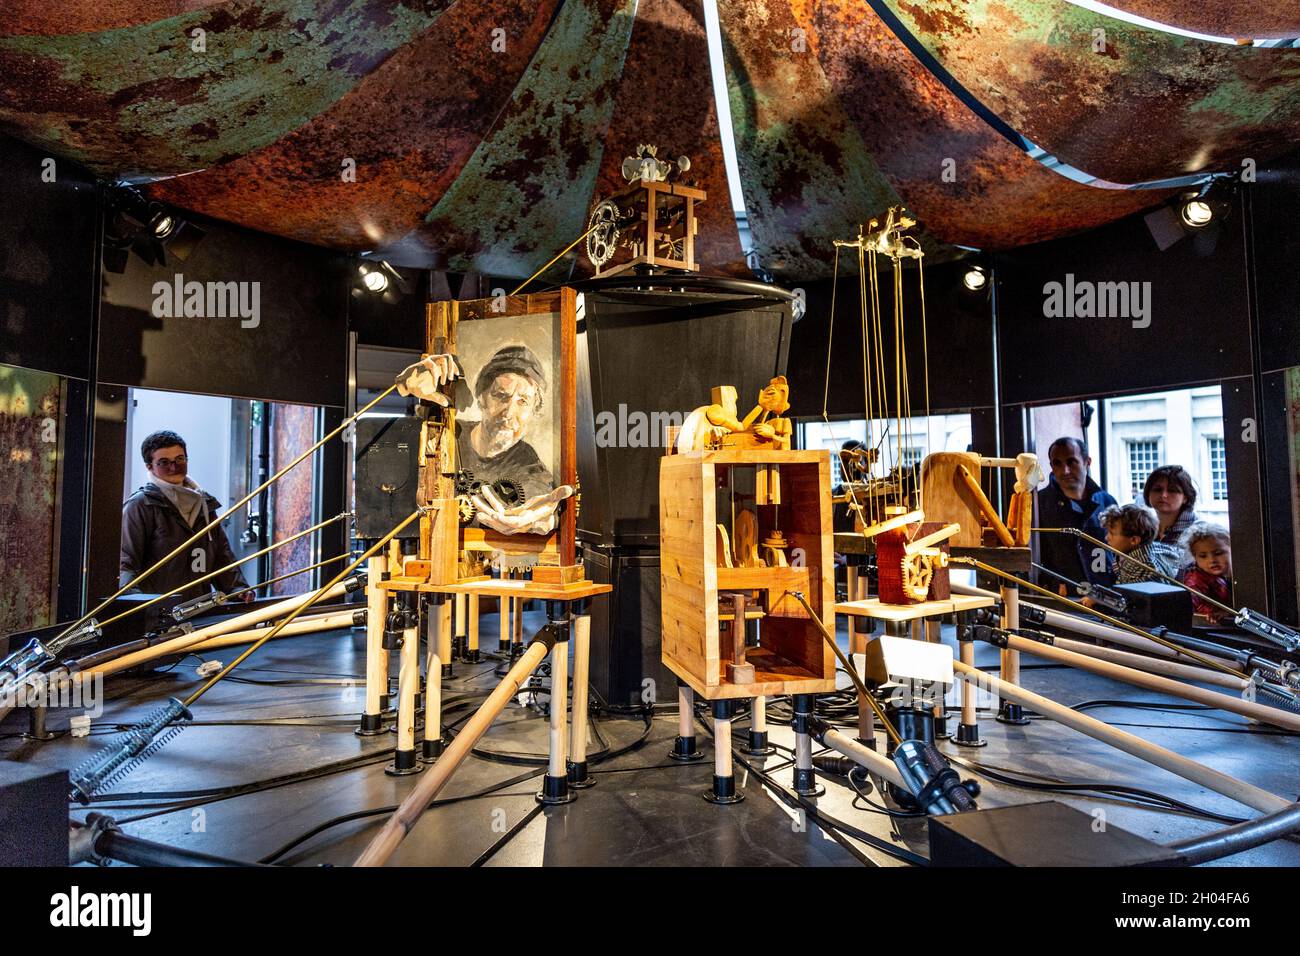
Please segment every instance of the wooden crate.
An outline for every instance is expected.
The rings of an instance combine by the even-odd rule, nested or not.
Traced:
[[[834,590],[829,455],[827,451],[765,451],[726,449],[664,456],[660,465],[661,609],[661,651],[664,664],[705,699],[740,698],[801,693],[826,693],[835,690],[835,658],[815,625],[795,597],[781,595],[787,590],[800,590],[831,633],[834,629]],[[716,491],[729,468],[752,469],[759,465],[778,465],[780,470],[781,504],[758,506],[759,541],[776,525],[789,541],[790,553],[802,549],[802,567],[732,568],[718,567],[716,539],[717,514]],[[763,592],[766,611],[760,626],[760,647],[748,650],[745,660],[755,666],[755,683],[735,684],[727,681],[719,633],[719,591],[754,590]]]

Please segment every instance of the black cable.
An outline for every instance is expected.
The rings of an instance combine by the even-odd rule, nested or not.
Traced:
[[[897,818],[928,818],[928,813],[921,811],[912,811],[896,810],[874,802],[869,797],[859,786],[854,774],[860,770],[865,773],[865,768],[858,766],[852,767],[847,775],[848,782],[856,795],[852,805],[857,809],[862,809],[866,812],[871,812]],[[856,807],[859,799],[869,805],[865,808]]]
[[[544,805],[538,804],[531,808],[514,826],[469,864],[470,868],[477,868],[482,866],[520,832],[544,809]]]
[[[271,863],[306,841],[330,828],[354,820],[393,812],[398,809],[398,804],[384,807],[370,808],[329,819],[297,837],[274,852],[263,857],[259,862]],[[426,810],[472,800],[484,798],[504,789],[535,777],[544,772],[544,768],[526,772],[473,793],[434,801],[430,803]]]

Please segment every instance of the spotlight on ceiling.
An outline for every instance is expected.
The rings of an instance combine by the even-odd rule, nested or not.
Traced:
[[[159,207],[150,218],[149,229],[157,239],[164,239],[171,235],[176,229],[177,221],[175,217],[165,210]]]
[[[367,290],[374,293],[380,293],[386,290],[389,285],[389,280],[386,274],[379,270],[369,271],[362,267],[363,278],[363,282]]]
[[[1185,201],[1182,205],[1180,211],[1180,217],[1185,226],[1192,228],[1201,228],[1209,224],[1214,216],[1214,211],[1210,203],[1198,198]]]
[[[988,281],[988,277],[984,268],[980,266],[972,266],[967,270],[962,279],[964,287],[971,292],[979,292],[985,289]]]

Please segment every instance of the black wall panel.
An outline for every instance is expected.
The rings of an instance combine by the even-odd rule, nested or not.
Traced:
[[[649,434],[648,421],[654,412],[684,414],[709,402],[712,386],[731,384],[737,387],[739,414],[743,417],[756,404],[759,391],[786,368],[791,318],[789,303],[732,294],[617,291],[585,292],[585,321],[579,336],[577,451],[582,500],[577,529],[585,539],[620,545],[658,545],[658,460],[663,456],[662,434]],[[602,423],[612,423],[606,434],[614,443],[599,441]],[[644,445],[636,427],[647,420]]]
[[[290,403],[343,406],[346,383],[347,301],[350,264],[343,255],[204,219],[198,223],[207,233],[184,262],[169,256],[166,263],[149,264],[133,252],[123,274],[102,272],[100,381],[127,386],[213,394]],[[246,283],[248,305],[256,289],[257,319],[214,315],[165,317],[162,299],[179,274],[185,283]]]
[[[928,350],[930,407],[935,412],[992,405],[993,399],[993,350],[989,298],[964,292],[960,279],[969,267],[964,263],[949,263],[925,268],[926,334],[921,334],[920,297],[915,267],[904,269],[905,345],[912,404],[919,414],[925,405],[925,356]],[[831,345],[830,385],[827,403],[828,417],[864,417],[861,298],[855,261],[849,267],[841,257],[841,276],[834,297],[835,327]],[[803,285],[807,313],[793,326],[789,370],[793,416],[821,417],[826,378],[826,364],[833,283],[826,281]],[[885,356],[894,355],[892,273],[883,270],[881,295]],[[887,371],[890,383],[893,379],[892,362]]]
[[[1239,208],[1221,227],[1185,237],[1160,253],[1141,215],[1081,236],[1044,243],[997,256],[1002,394],[1005,403],[1040,403],[1080,397],[1157,390],[1250,374],[1251,366],[1245,261]],[[1149,283],[1149,326],[1133,327],[1147,319],[1046,317],[1044,311],[1046,284],[1065,283],[1068,274],[1078,282]]]
[[[92,318],[96,288],[94,273],[97,235],[98,191],[90,176],[70,162],[59,160],[52,166],[53,182],[44,181],[46,155],[7,137],[0,137],[0,282],[0,362],[85,379],[90,373]]]

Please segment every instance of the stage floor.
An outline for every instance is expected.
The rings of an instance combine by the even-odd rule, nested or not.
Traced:
[[[395,853],[391,865],[460,866],[810,866],[907,865],[882,847],[927,855],[925,818],[892,817],[864,804],[843,776],[817,775],[828,791],[802,811],[790,805],[792,731],[778,720],[789,709],[774,701],[769,711],[770,737],[779,752],[767,758],[736,757],[737,784],[747,798],[734,806],[714,806],[701,799],[713,771],[710,721],[697,718],[697,738],[706,760],[684,765],[666,759],[677,727],[676,715],[593,718],[589,753],[596,784],[566,806],[543,808],[536,803],[547,739],[546,695],[512,702],[481,743],[484,753],[469,758]],[[385,775],[396,735],[355,736],[363,696],[364,632],[339,631],[273,641],[204,698],[195,708],[196,722],[89,808],[112,815],[131,835],[225,857],[300,866],[351,864],[387,816],[387,812],[345,818],[398,804],[419,778]],[[1107,700],[1086,713],[1289,799],[1297,794],[1297,739],[1220,711],[1182,708],[1194,705],[1103,678],[1022,657],[1022,685],[1068,705]],[[1007,727],[982,712],[979,727],[989,746],[971,750],[941,741],[943,753],[990,769],[1071,782],[1090,781],[1144,788],[1220,814],[1252,815],[1232,801],[1047,720]],[[116,725],[130,724],[167,696],[182,697],[199,685],[193,657],[152,676],[110,678],[105,709],[87,739],[67,736],[68,711],[51,712],[49,727],[61,736],[45,743],[23,739],[26,715],[15,711],[0,728],[0,756],[33,764],[71,768],[109,739]],[[1163,843],[1221,826],[1209,820],[1087,793],[1057,794],[1005,785],[958,766],[962,776],[980,780],[980,808],[1056,799],[1090,813],[1101,808],[1108,823]],[[456,730],[495,682],[493,662],[455,665],[455,678],[444,683],[444,725]],[[1300,865],[1300,844],[1283,841],[1228,858],[1216,865]],[[482,616],[481,646],[495,649],[497,614]],[[997,650],[978,645],[977,664],[997,668]],[[544,623],[541,610],[526,614],[525,634]],[[834,827],[833,820],[873,837],[877,846]],[[743,744],[746,720],[735,720],[736,745]],[[229,661],[241,647],[204,656]],[[1179,709],[1134,709],[1133,701]],[[332,820],[334,825],[288,846]]]

